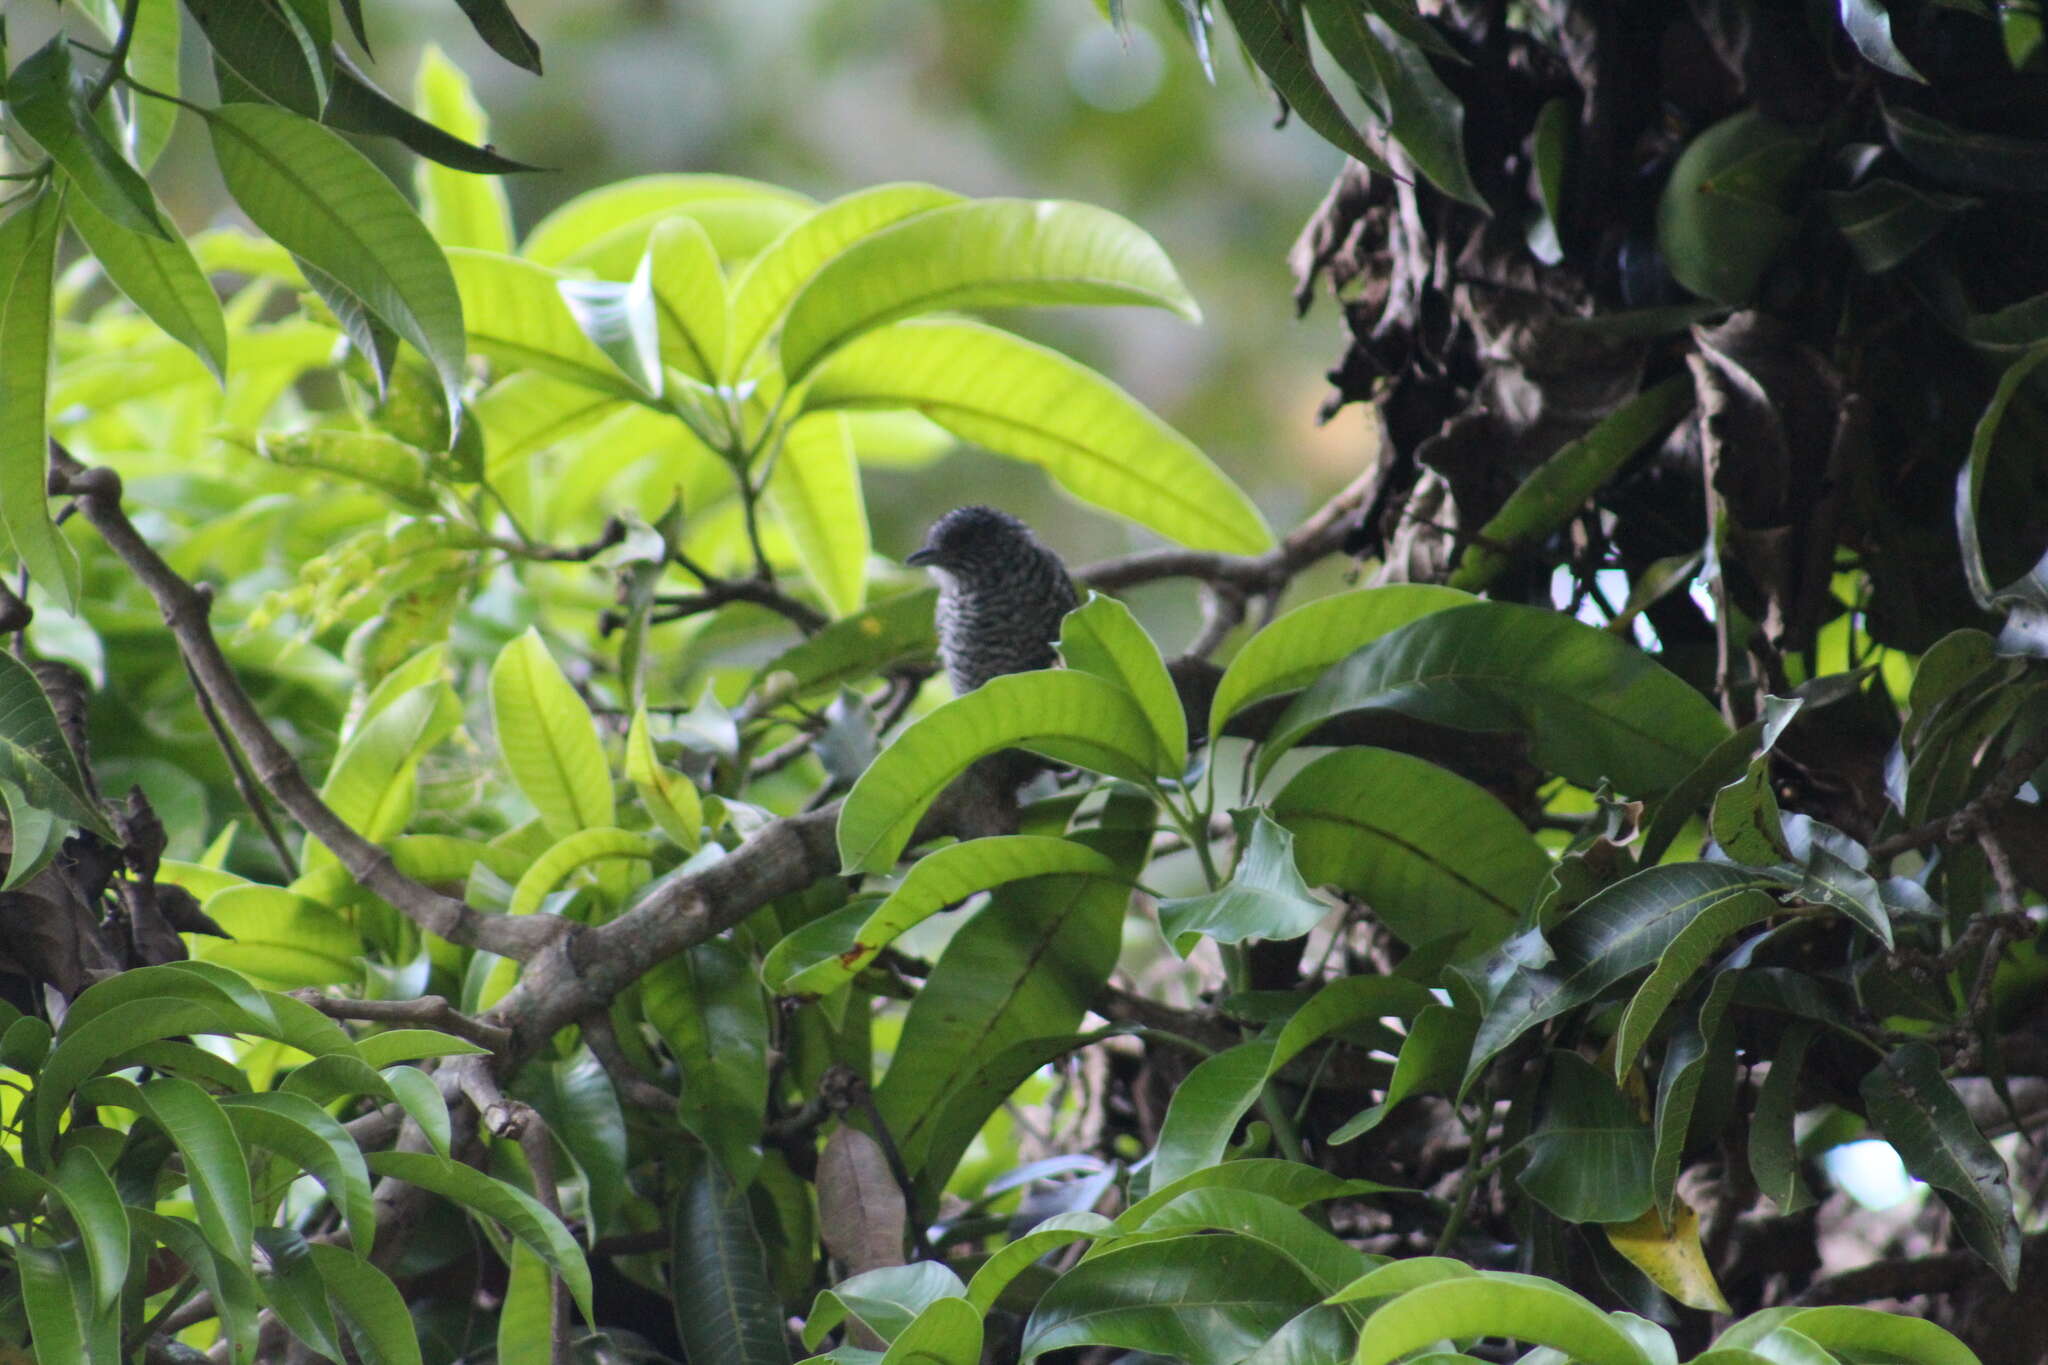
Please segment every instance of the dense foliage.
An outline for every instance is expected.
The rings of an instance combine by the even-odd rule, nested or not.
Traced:
[[[2029,1130],[2039,1076],[2038,770],[2047,755],[2029,437],[2042,348],[2011,307],[1996,338],[1956,326],[1939,279],[1982,270],[1968,233],[2036,210],[2021,151],[1915,111],[1903,83],[2022,80],[2037,44],[1942,68],[1868,3],[1732,46],[1683,153],[1638,164],[1654,103],[1627,57],[1733,24],[1734,10],[1227,3],[1247,50],[1302,119],[1358,157],[1303,240],[1302,297],[1333,271],[1353,336],[1336,397],[1377,399],[1389,435],[1379,462],[1285,536],[1188,440],[1101,374],[972,313],[1048,304],[1200,309],[1153,238],[1106,209],[890,183],[827,202],[730,175],[648,175],[592,190],[517,233],[464,76],[430,53],[406,107],[347,58],[319,0],[189,2],[219,99],[179,90],[180,10],[168,0],[96,1],[107,46],[58,36],[8,65],[10,208],[0,234],[0,506],[22,587],[0,589],[0,800],[5,800],[0,1351],[79,1359],[635,1360],[904,1362],[1161,1357],[1206,1365],[1527,1359],[1625,1364],[2033,1360],[2034,1213],[1989,1134]],[[1172,544],[1080,568],[1055,667],[939,696],[929,589],[871,545],[862,470],[932,477],[960,442],[1030,464],[1074,498]],[[1844,1198],[1817,1204],[1818,1158],[1862,1136],[1884,1137],[1933,1196],[1881,1251],[1951,1249],[1816,1279]],[[145,176],[176,118],[196,119],[251,231],[178,233]],[[1116,593],[1173,580],[1201,593],[1200,634],[1171,658]],[[1359,132],[1313,72],[1302,13],[1386,125]],[[422,156],[411,201],[337,131],[394,138]],[[462,8],[500,56],[537,70],[538,49],[497,1]],[[1367,557],[1362,586],[1293,603],[1296,579],[1344,550]],[[1825,73],[1854,97],[1819,128],[1777,106]],[[976,760],[1015,747],[1054,761],[1019,798]],[[1955,194],[1942,131],[2003,168]],[[1859,1306],[1925,1296],[1970,1345],[1919,1315]],[[1914,36],[1990,19],[1932,6]]]

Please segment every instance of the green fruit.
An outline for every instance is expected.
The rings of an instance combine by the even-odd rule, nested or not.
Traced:
[[[1749,109],[1714,125],[1697,136],[1678,159],[1659,202],[1658,243],[1673,277],[1692,293],[1717,302],[1738,305],[1752,298],[1763,275],[1797,230],[1798,218],[1786,211],[1812,157],[1818,139]]]

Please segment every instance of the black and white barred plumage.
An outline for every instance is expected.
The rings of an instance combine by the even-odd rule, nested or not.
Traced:
[[[905,561],[930,569],[941,586],[936,618],[941,660],[956,694],[963,694],[1002,674],[1051,667],[1056,661],[1054,646],[1063,616],[1077,605],[1077,594],[1059,556],[1039,542],[1025,523],[995,508],[975,504],[955,509],[933,523],[922,546]]]

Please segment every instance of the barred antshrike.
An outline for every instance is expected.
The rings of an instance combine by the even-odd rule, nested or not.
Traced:
[[[970,505],[948,512],[933,524],[922,547],[907,557],[906,563],[928,567],[941,587],[936,617],[940,657],[956,695],[964,694],[1001,674],[1051,667],[1056,661],[1054,648],[1063,616],[1077,605],[1077,594],[1059,556],[1040,542],[1023,522],[990,506]]]

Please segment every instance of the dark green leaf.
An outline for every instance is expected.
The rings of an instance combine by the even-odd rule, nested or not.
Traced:
[[[1795,1213],[1814,1201],[1801,1176],[1794,1126],[1797,1114],[1796,1098],[1806,1053],[1817,1027],[1810,1021],[1797,1020],[1780,1035],[1767,1077],[1760,1088],[1749,1132],[1749,1164],[1758,1189],[1777,1204],[1781,1214]]]
[[[1914,168],[1939,183],[2000,196],[2048,191],[2048,141],[1964,130],[1912,109],[1892,106],[1883,110],[1887,131],[1893,146]]]
[[[1505,969],[1502,982],[1484,1016],[1473,1047],[1466,1083],[1516,1038],[1529,1029],[1593,999],[1614,983],[1658,961],[1691,924],[1728,900],[1768,888],[1768,880],[1755,870],[1710,863],[1678,863],[1647,868],[1601,891],[1572,911],[1549,935],[1550,960],[1531,964],[1519,959],[1528,949],[1515,939],[1495,959]]]
[[[346,1248],[309,1242],[306,1248],[330,1300],[347,1326],[357,1353],[370,1365],[418,1365],[422,1358],[420,1344],[403,1296],[389,1278],[357,1253]]]
[[[495,175],[534,171],[542,169],[501,156],[490,146],[476,146],[415,115],[379,88],[343,53],[335,53],[334,83],[321,120],[329,126],[358,134],[392,137],[414,152],[443,165],[474,174]]]
[[[736,1182],[750,1183],[761,1153],[757,1143],[767,1098],[769,1027],[766,999],[746,955],[729,942],[716,939],[665,961],[641,979],[641,994],[647,1018],[669,1047],[683,1078],[679,1112],[683,1125],[702,1141]]]
[[[171,239],[147,183],[109,142],[87,108],[84,91],[73,76],[67,39],[61,33],[16,67],[7,80],[7,101],[10,112],[62,169],[78,192],[106,217],[129,231],[167,241]]]
[[[1829,216],[1865,271],[1880,274],[1901,264],[1938,235],[1955,216],[1977,206],[1979,200],[1923,189],[1892,178],[1878,177],[1850,191],[1828,191],[1823,197]]]
[[[1572,1222],[1625,1222],[1641,1214],[1651,1204],[1651,1134],[1608,1074],[1574,1052],[1552,1052],[1551,1069],[1543,1093],[1546,1110],[1536,1130],[1523,1143],[1529,1161],[1516,1179],[1521,1189],[1559,1217]]]
[[[368,1155],[367,1162],[373,1175],[393,1177],[448,1198],[478,1215],[490,1217],[544,1259],[563,1280],[586,1319],[592,1318],[590,1275],[586,1261],[574,1238],[555,1216],[531,1196],[513,1186],[449,1158],[430,1153],[387,1151]]]
[[[1552,534],[1578,514],[1587,499],[1648,443],[1663,436],[1694,405],[1691,379],[1680,374],[1638,394],[1606,416],[1584,436],[1562,447],[1517,487],[1500,510],[1476,533],[1447,582],[1449,587],[1473,592],[1484,591],[1514,560],[1518,549],[1533,545]]]
[[[1676,1203],[1676,1180],[1693,1124],[1694,1112],[1713,1068],[1732,1074],[1733,1056],[1721,1032],[1722,1021],[1738,980],[1738,972],[1722,971],[1713,978],[1694,1013],[1674,1029],[1659,1071],[1653,1123],[1654,1141],[1650,1176],[1661,1216],[1670,1217]]]
[[[503,0],[456,0],[479,37],[504,59],[536,75],[543,74],[539,47],[514,16]]]
[[[1900,1047],[1864,1077],[1861,1090],[1870,1121],[1898,1151],[1909,1172],[1934,1187],[1966,1242],[1988,1263],[2010,1290],[2016,1283],[2020,1259],[2020,1235],[2005,1161],[1984,1137],[1942,1071],[1938,1053],[1930,1045],[1916,1041]]]
[[[782,1328],[782,1311],[770,1283],[765,1255],[743,1191],[717,1163],[697,1149],[686,1149],[674,1163],[677,1186],[669,1211],[670,1260],[669,1283],[678,1333],[690,1359],[746,1365],[788,1365],[790,1357]]]
[[[1303,768],[1271,802],[1271,817],[1296,835],[1295,857],[1304,879],[1311,885],[1336,884],[1371,904],[1376,918],[1410,946],[1458,933],[1468,951],[1478,952],[1497,944],[1515,923],[1549,867],[1548,858],[1513,814],[1482,788],[1424,760],[1387,750],[1356,746],[1327,754]]]
[[[1299,6],[1280,0],[1225,0],[1224,6],[1249,54],[1291,109],[1327,141],[1380,174],[1394,174],[1384,159],[1367,143],[1338,104],[1314,68]]]
[[[1705,698],[1632,645],[1558,612],[1505,603],[1483,602],[1432,615],[1399,629],[1349,656],[1298,697],[1278,721],[1260,759],[1260,774],[1325,720],[1354,711],[1388,708],[1434,723],[1472,730],[1518,730],[1528,735],[1535,762],[1590,790],[1605,779],[1625,793],[1647,795],[1673,788],[1726,734],[1726,728]]]
[[[60,814],[68,821],[91,828],[111,840],[115,835],[86,792],[83,774],[46,695],[32,671],[10,653],[0,652],[0,779],[12,783],[32,807]]]
[[[440,379],[452,413],[460,410],[464,353],[462,304],[446,259],[404,196],[366,159],[331,131],[282,109],[250,104],[229,104],[211,112],[207,120],[222,175],[235,198],[255,224],[291,252],[333,276],[378,318],[426,356]]]
[[[1066,1272],[1042,1298],[1025,1327],[1021,1360],[1027,1363],[1054,1349],[1099,1344],[1166,1355],[1191,1365],[1233,1365],[1279,1330],[1318,1293],[1290,1260],[1261,1242],[1239,1236],[1201,1234],[1110,1248]]]
[[[1293,849],[1295,836],[1258,808],[1233,812],[1241,851],[1230,881],[1218,890],[1195,897],[1161,900],[1158,905],[1161,932],[1183,957],[1205,936],[1219,943],[1238,943],[1251,938],[1286,940],[1308,933],[1329,911],[1330,905],[1315,896],[1297,869]]]
[[[1470,1052],[1479,1020],[1471,1014],[1442,1003],[1431,1003],[1416,1015],[1398,1054],[1395,1068],[1383,1100],[1354,1116],[1328,1137],[1332,1146],[1351,1141],[1375,1129],[1404,1098],[1423,1093],[1448,1093],[1457,1087]]]
[[[185,0],[186,6],[204,34],[217,62],[262,98],[311,120],[319,118],[328,100],[332,59],[331,48],[315,41],[288,6],[232,0]],[[223,100],[238,99],[243,92],[222,89]]]

